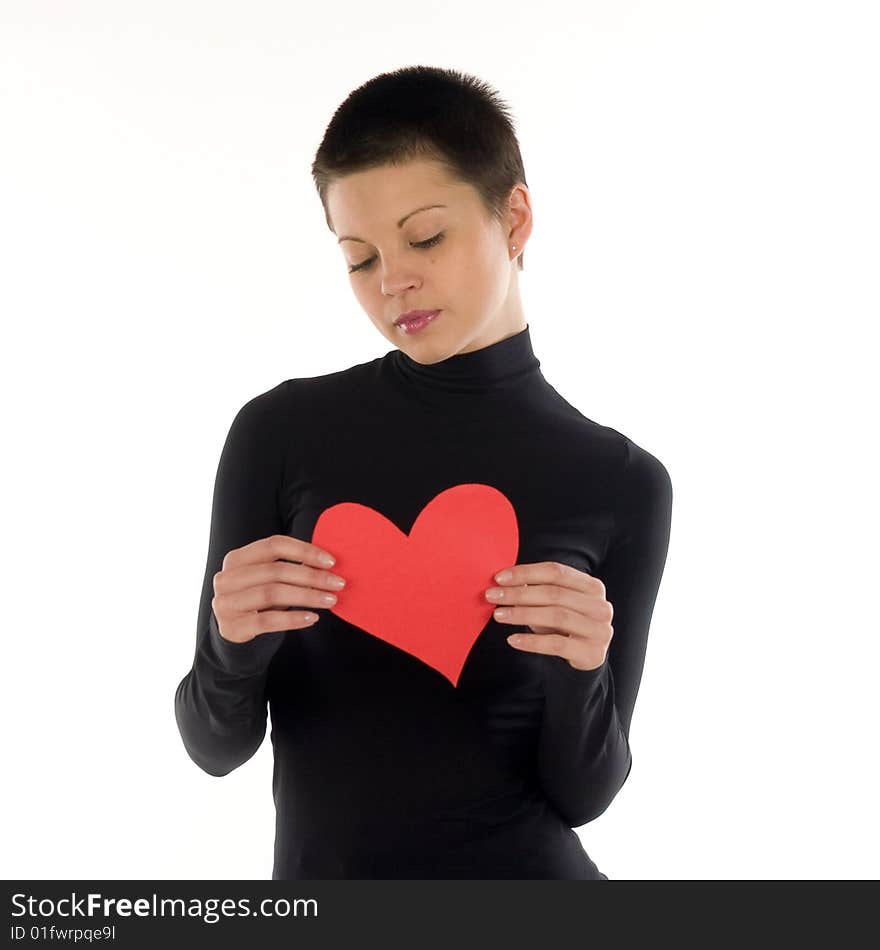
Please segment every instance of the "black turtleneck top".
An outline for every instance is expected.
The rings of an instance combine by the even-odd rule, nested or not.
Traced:
[[[673,489],[664,464],[619,432],[584,417],[543,378],[527,328],[481,349],[424,366],[397,349],[368,362],[322,376],[287,380],[246,402],[231,424],[216,474],[207,561],[199,605],[194,663],[175,691],[176,718],[185,748],[197,766],[218,777],[245,763],[263,742],[269,708],[274,759],[273,788],[276,816],[273,879],[605,879],[572,830],[603,814],[631,771],[630,726],[644,664],[649,625],[667,557]],[[602,666],[579,671],[564,658],[516,649],[506,637],[525,628],[490,617],[474,643],[456,685],[427,663],[319,607],[320,620],[308,627],[262,634],[243,644],[223,639],[212,610],[213,580],[227,552],[276,533],[309,541],[321,512],[343,501],[370,506],[408,534],[423,507],[442,490],[468,483],[489,485],[502,492],[515,509],[519,534],[517,564],[557,561],[601,578],[614,609],[612,642]]]

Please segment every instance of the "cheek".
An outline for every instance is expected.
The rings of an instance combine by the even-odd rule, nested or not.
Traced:
[[[367,281],[351,282],[351,288],[357,303],[361,310],[368,315],[373,323],[378,327],[383,324],[388,302],[383,298],[379,285]]]
[[[479,290],[480,285],[486,282],[486,249],[477,243],[456,246],[455,250],[439,258],[431,273],[440,279],[450,289],[466,289],[470,295]]]
[[[368,279],[358,279],[352,282],[352,290],[356,299],[364,309],[370,311],[375,308],[376,301],[381,298],[381,289],[378,282],[372,281]]]
[[[475,301],[482,301],[494,297],[496,292],[497,274],[496,266],[489,249],[481,242],[472,247],[468,253],[462,256],[455,266],[456,286],[466,293],[467,297]]]
[[[483,279],[487,280],[489,275],[497,265],[497,241],[494,236],[488,232],[483,232],[472,242],[469,255],[472,269],[483,274]]]

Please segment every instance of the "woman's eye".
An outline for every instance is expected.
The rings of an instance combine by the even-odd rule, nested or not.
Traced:
[[[425,249],[433,247],[440,243],[444,236],[442,231],[433,237],[421,242],[412,243],[414,247]],[[375,260],[375,257],[372,257],[359,264],[351,266],[349,269],[350,274],[357,271],[369,269]]]

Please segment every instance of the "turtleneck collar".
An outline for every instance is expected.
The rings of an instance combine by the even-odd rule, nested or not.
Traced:
[[[521,383],[538,373],[540,362],[533,352],[528,323],[525,328],[511,336],[476,350],[457,354],[432,364],[421,364],[400,350],[392,351],[391,356],[394,367],[405,383],[451,392],[487,392]]]

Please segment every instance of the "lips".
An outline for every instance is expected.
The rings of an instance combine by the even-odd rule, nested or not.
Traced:
[[[411,310],[397,318],[393,323],[396,325],[419,318],[426,317],[439,313],[439,310]]]

